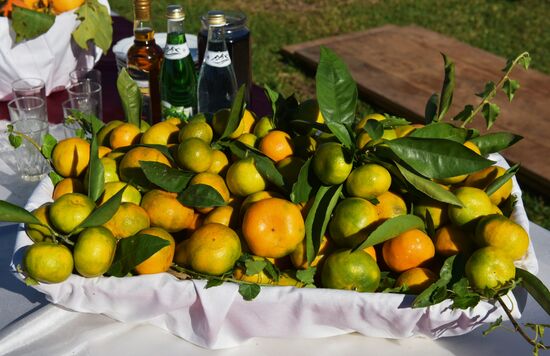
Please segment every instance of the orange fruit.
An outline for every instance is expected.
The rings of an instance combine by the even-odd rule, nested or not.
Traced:
[[[179,142],[182,142],[189,138],[198,138],[204,141],[205,143],[210,144],[212,140],[213,136],[213,131],[210,125],[206,121],[197,119],[192,119],[181,128],[179,132],[178,137]]]
[[[434,200],[430,198],[421,198],[413,204],[413,214],[422,218],[426,223],[428,212],[430,215],[435,229],[436,229],[446,223],[448,219],[448,215],[447,211],[448,207],[448,204]]]
[[[25,230],[28,236],[33,242],[52,241],[51,223],[48,215],[49,213],[49,208],[52,203],[48,202],[39,207],[32,211],[32,213],[42,224],[25,224]]]
[[[72,178],[68,177],[70,178],[65,178],[56,184],[52,196],[53,200],[56,200],[63,195],[69,193],[85,193],[86,190],[83,184],[78,178]]]
[[[337,204],[334,210],[333,215],[328,226],[330,236],[337,246],[354,248],[365,240],[378,220],[378,215],[375,206],[367,200],[361,198],[354,197],[344,199]]]
[[[70,233],[92,213],[96,206],[92,200],[88,196],[78,193],[67,193],[53,202],[49,209],[48,215],[52,225],[57,231],[66,234]]]
[[[252,253],[258,256],[276,258],[285,256],[291,253],[303,239],[305,236],[305,225],[299,208],[294,204],[284,199],[278,198],[268,198],[251,204],[246,210],[242,224],[242,232],[245,240]]]
[[[101,146],[109,146],[110,144],[110,135],[113,129],[125,123],[123,122],[125,121],[117,120],[112,120],[101,127],[96,136],[98,144]]]
[[[487,194],[481,189],[470,187],[460,187],[453,191],[455,195],[462,203],[464,207],[449,205],[448,210],[448,215],[452,223],[456,225],[469,230],[473,230],[480,217],[491,214],[493,211],[493,205]]]
[[[383,243],[382,251],[384,260],[388,267],[395,272],[402,272],[412,268],[421,266],[431,260],[434,256],[435,252],[435,248],[433,243],[429,236],[422,231],[417,229],[411,229]]]
[[[391,176],[388,170],[382,166],[377,164],[365,164],[352,170],[345,182],[346,191],[350,196],[363,198],[366,199],[372,199],[388,191],[391,184]]]
[[[306,240],[304,239],[299,243],[294,251],[290,254],[290,258],[292,263],[295,268],[300,269],[306,269],[311,266],[312,267],[319,265],[321,262],[328,254],[331,249],[331,245],[328,238],[325,236],[323,236],[320,243],[319,250],[313,261],[309,265],[307,261]]]
[[[324,262],[321,274],[321,279],[323,287],[328,288],[350,290],[361,292],[375,292],[379,285],[381,276],[380,270],[377,264],[371,256],[362,250],[351,252],[351,250],[339,250],[330,254]]]
[[[109,141],[111,149],[116,149],[122,147],[130,146],[130,145],[139,143],[142,134],[139,127],[135,125],[128,123],[123,123],[112,130],[109,136]]]
[[[185,255],[187,256],[183,262],[197,272],[212,275],[221,275],[234,267],[235,263],[241,254],[241,246],[239,237],[235,231],[224,225],[216,223],[204,224],[196,230],[182,246],[186,250]],[[180,263],[177,258],[176,263]]]
[[[203,172],[197,174],[190,180],[189,185],[193,185],[200,184],[207,185],[211,187],[217,191],[226,203],[230,197],[230,193],[224,180],[222,177],[216,174],[207,172]],[[205,208],[198,208],[197,210],[202,213],[207,213],[214,209],[211,207],[207,207]]]
[[[407,286],[408,288],[407,292],[409,292],[412,294],[419,294],[427,288],[436,281],[438,277],[435,273],[430,270],[426,268],[420,267],[415,267],[404,272],[400,274],[396,281],[396,287]]]
[[[383,221],[401,215],[407,214],[407,206],[405,202],[401,196],[390,191],[388,191],[376,197],[379,203],[375,205],[379,220]]]
[[[64,177],[77,177],[81,175],[88,166],[90,155],[90,144],[85,140],[78,137],[72,137],[60,141],[55,145],[51,155],[51,161],[56,172]]]
[[[136,266],[135,271],[139,274],[152,274],[166,272],[169,268],[171,266],[175,250],[175,241],[171,234],[162,228],[156,227],[152,227],[139,231],[139,234],[144,234],[156,236],[168,241],[169,241],[169,245],[161,248],[151,256]]]
[[[64,245],[51,242],[38,242],[27,247],[23,257],[23,267],[26,273],[32,278],[40,282],[49,283],[60,283],[67,279],[72,273],[74,263],[71,251]]]
[[[241,142],[244,144],[252,148],[254,148],[258,139],[254,134],[250,133],[243,133],[235,140]]]
[[[275,128],[270,118],[266,116],[265,116],[256,121],[256,122],[253,128],[253,133],[256,137],[261,139],[262,138],[269,132]]]
[[[178,142],[178,137],[179,129],[177,126],[165,121],[152,125],[149,129],[148,129],[141,135],[140,142],[144,144],[155,144],[162,145],[166,146],[170,144],[174,144]]]
[[[177,200],[177,193],[166,192],[166,191],[155,189],[146,193],[141,200],[141,206],[149,214],[151,226],[156,227],[160,227],[169,232],[176,232],[190,227],[193,221],[194,211],[193,209],[184,205]]]
[[[103,192],[98,201],[98,205],[102,205],[106,202],[118,192],[125,187],[125,191],[122,195],[121,202],[130,202],[139,205],[141,201],[141,194],[138,189],[131,185],[123,182],[109,182],[105,183]]]
[[[221,150],[213,149],[211,153],[212,160],[210,166],[206,171],[212,173],[218,174],[224,176],[229,166],[229,161],[226,155]]]
[[[294,154],[294,148],[291,139],[290,135],[283,131],[279,130],[272,130],[265,135],[261,140],[259,144],[259,150],[274,161],[278,162]]]
[[[238,196],[244,197],[259,191],[265,190],[267,184],[264,178],[257,169],[253,157],[250,157],[241,159],[231,164],[226,174],[226,182],[230,192]]]
[[[464,183],[467,186],[478,188],[483,190],[489,186],[495,179],[501,177],[506,171],[505,169],[499,166],[491,166],[469,175]],[[510,195],[512,190],[513,184],[512,179],[509,179],[506,183],[489,196],[489,197],[493,203],[498,206],[507,199]]]
[[[224,206],[220,206],[215,208],[206,215],[203,222],[204,224],[213,223],[217,223],[233,228],[238,228],[238,210],[233,207],[229,205]]]
[[[109,230],[101,226],[85,228],[79,235],[74,247],[73,255],[75,268],[79,274],[85,277],[97,277],[103,275],[110,267],[114,258],[117,243],[116,239]]]
[[[469,284],[475,289],[482,291],[486,289],[496,289],[500,287],[511,280],[515,277],[515,267],[512,259],[505,254],[503,250],[492,246],[487,246],[474,251],[467,261],[465,269]]]
[[[112,149],[106,146],[99,146],[98,149],[98,157],[101,158],[105,157],[107,155],[111,152],[112,152]]]
[[[518,260],[524,256],[529,246],[529,236],[522,226],[502,215],[496,214],[492,214],[481,218],[476,227],[475,232],[475,241],[479,247],[491,246],[502,249],[505,254],[513,260]]]
[[[453,225],[444,225],[437,229],[434,241],[435,250],[437,254],[447,257],[458,254],[458,253],[469,254],[473,251],[473,241],[468,232]]]
[[[135,147],[126,153],[120,162],[119,167],[119,176],[122,181],[127,182],[132,182],[132,183],[142,187],[148,187],[150,184],[143,172],[140,165],[140,161],[156,162],[171,166],[170,162],[163,153],[153,148],[147,147]]]
[[[212,150],[208,144],[199,138],[191,137],[181,142],[178,146],[176,157],[178,163],[183,169],[198,173],[206,171],[210,166],[212,162]]]
[[[262,200],[275,197],[279,198],[283,198],[284,197],[280,194],[276,192],[270,191],[258,191],[260,192],[253,193],[249,195],[241,202],[240,207],[240,211],[239,213],[241,217],[244,217],[244,215],[248,207],[253,203]]]
[[[344,148],[340,143],[332,142],[328,142],[319,146],[317,150],[313,155],[312,164],[313,171],[318,179],[325,185],[333,185],[342,183],[346,180],[352,169],[352,161],[350,156],[345,152]]]
[[[139,232],[139,231],[150,227],[150,219],[145,209],[134,203],[125,202],[120,204],[120,206],[110,220],[106,222],[103,226],[107,228],[117,239],[126,238],[134,235]]]
[[[69,11],[75,9],[79,7],[83,4],[85,0],[49,0],[52,9],[55,14],[59,14],[63,12]]]

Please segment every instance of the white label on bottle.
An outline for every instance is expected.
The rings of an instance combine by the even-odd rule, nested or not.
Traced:
[[[149,88],[149,81],[145,80],[138,80],[134,79],[134,80],[140,89],[141,88]]]
[[[183,59],[184,58],[190,54],[189,46],[185,43],[181,44],[167,44],[164,52],[164,56],[166,59],[173,60]]]
[[[230,65],[231,64],[231,60],[228,51],[222,51],[218,52],[210,51],[206,51],[204,60],[206,64],[211,66],[218,67],[225,67]]]

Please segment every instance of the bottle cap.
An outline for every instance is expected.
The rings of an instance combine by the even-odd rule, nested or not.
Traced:
[[[136,19],[145,20],[149,20],[150,18],[151,1],[149,0],[134,0],[134,7],[135,15]]]
[[[181,5],[168,5],[167,8],[166,17],[169,19],[177,20],[181,20],[185,19],[185,13]]]
[[[224,12],[215,10],[208,12],[208,24],[211,26],[223,26],[226,24],[226,20]]]

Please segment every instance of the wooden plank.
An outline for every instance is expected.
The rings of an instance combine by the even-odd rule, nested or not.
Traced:
[[[481,99],[474,94],[483,91],[486,82],[499,80],[506,62],[503,58],[463,43],[455,39],[415,26],[400,27],[388,25],[366,31],[325,38],[284,47],[282,53],[307,66],[311,70],[315,70],[319,59],[320,46],[325,46],[336,52],[347,64],[353,77],[356,81],[362,98],[388,112],[422,123],[426,101],[432,94],[440,92],[444,75],[444,66],[441,53],[445,53],[455,64],[456,85],[452,105],[447,115],[448,119],[460,112],[466,104],[477,105]],[[522,135],[524,139],[502,153],[512,163],[521,162],[520,181],[545,194],[550,195],[550,107],[550,77],[534,70],[525,70],[516,67],[510,77],[519,81],[521,86],[517,92],[513,102],[509,103],[507,98],[501,91],[493,101],[501,107],[501,114],[490,132],[507,131]],[[473,126],[480,129],[484,127],[483,119],[480,114]]]

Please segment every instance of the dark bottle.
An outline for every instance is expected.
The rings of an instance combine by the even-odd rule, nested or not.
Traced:
[[[159,77],[161,64],[163,57],[163,51],[156,43],[154,37],[154,32],[151,20],[151,4],[150,0],[134,0],[134,43],[127,52],[127,69],[129,74],[136,82],[140,88],[142,95],[142,119],[151,124],[161,121],[160,92]]]
[[[164,58],[161,69],[160,84],[161,82],[161,102],[164,119],[169,111],[174,111],[185,114],[188,118],[197,112],[197,80],[194,63],[188,46],[186,42],[184,27],[185,14],[181,5],[169,5],[167,8],[167,39],[164,51]]]
[[[250,31],[247,27],[247,16],[241,12],[225,12],[226,19],[225,32],[225,40],[233,65],[237,81],[238,88],[245,83],[247,87],[246,98],[249,102],[249,92],[252,84],[251,39]],[[198,35],[198,43],[199,65],[203,64],[202,63],[206,46],[208,31],[208,16],[204,14],[201,18],[201,29]]]
[[[231,59],[228,52],[225,40],[225,28],[226,20],[223,12],[215,11],[208,12],[208,20],[209,26],[208,39],[204,56],[204,60],[201,66],[198,81],[198,111],[202,113],[214,113],[221,109],[230,108],[234,99],[237,89],[237,84]]]

